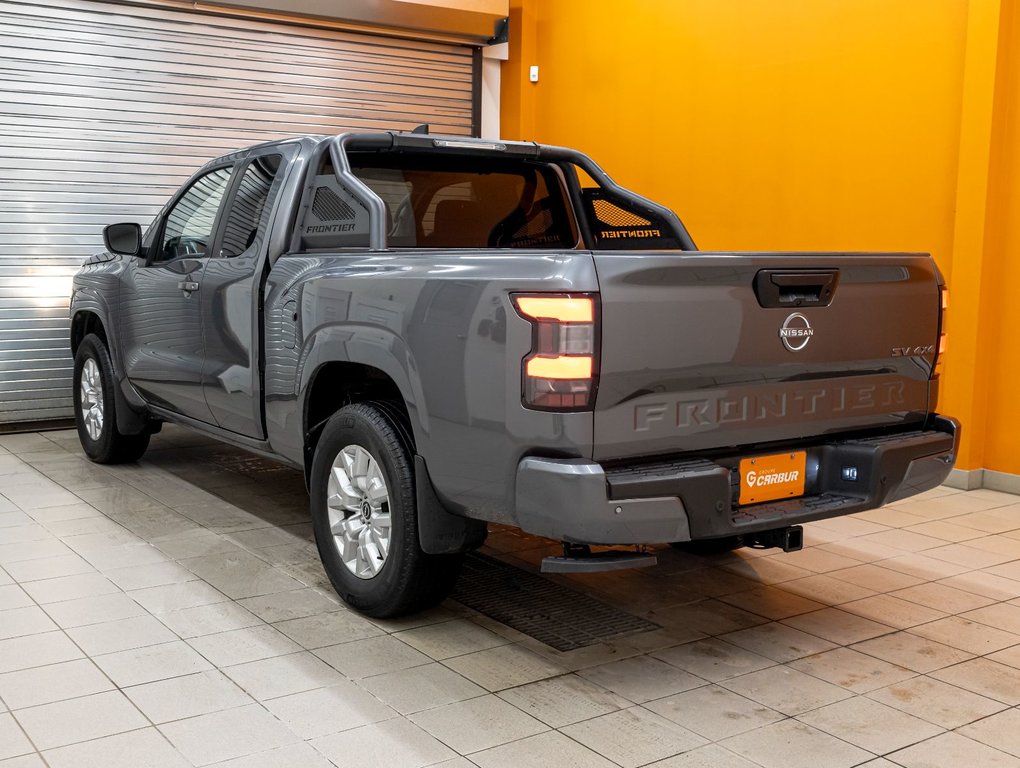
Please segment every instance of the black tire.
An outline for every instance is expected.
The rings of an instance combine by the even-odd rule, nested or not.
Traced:
[[[99,464],[117,464],[137,461],[147,449],[150,437],[150,432],[134,435],[124,435],[117,430],[115,388],[117,384],[113,375],[113,368],[109,353],[103,340],[95,334],[89,334],[80,343],[75,355],[73,373],[73,398],[75,418],[79,438],[84,452],[89,459]],[[98,370],[98,377],[101,384],[102,422],[97,435],[93,437],[86,423],[86,415],[83,410],[82,379],[85,365],[92,360]]]
[[[720,555],[740,548],[745,545],[742,536],[725,537],[673,543],[669,545],[676,549],[703,556]]]
[[[360,403],[341,408],[326,424],[316,446],[310,481],[310,507],[316,542],[325,571],[336,592],[352,608],[372,617],[385,618],[415,613],[438,603],[452,591],[463,561],[463,554],[429,555],[420,548],[412,453],[407,430],[394,408],[385,403]],[[330,526],[327,502],[329,476],[334,461],[347,446],[359,446],[369,453],[380,468],[386,484],[390,522],[389,548],[381,567],[374,576],[363,578],[355,574],[344,562]]]

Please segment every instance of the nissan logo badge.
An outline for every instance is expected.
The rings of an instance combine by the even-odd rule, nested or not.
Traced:
[[[779,330],[779,336],[784,346],[791,352],[795,352],[805,349],[814,332],[807,318],[799,312],[794,312],[787,317]]]

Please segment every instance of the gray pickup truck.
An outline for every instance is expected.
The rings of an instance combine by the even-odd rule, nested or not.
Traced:
[[[572,150],[535,144],[434,136],[415,132],[305,137],[264,144],[208,162],[175,194],[144,232],[138,224],[114,224],[104,229],[106,252],[91,258],[75,276],[70,312],[77,425],[84,452],[96,462],[136,461],[163,422],[180,424],[304,470],[318,549],[331,583],[350,605],[374,617],[408,613],[438,601],[452,589],[465,552],[480,546],[492,521],[563,542],[563,555],[546,558],[542,569],[569,573],[654,563],[645,545],[659,543],[800,548],[802,523],[873,508],[941,484],[953,465],[959,437],[958,422],[935,413],[945,297],[940,274],[927,254],[699,252],[676,214],[615,184],[589,157]]]

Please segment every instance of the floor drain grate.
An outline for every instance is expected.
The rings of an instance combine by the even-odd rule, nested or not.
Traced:
[[[659,625],[645,619],[632,615],[554,582],[484,555],[472,554],[467,557],[453,597],[462,604],[561,651],[568,651],[632,634],[660,629]]]

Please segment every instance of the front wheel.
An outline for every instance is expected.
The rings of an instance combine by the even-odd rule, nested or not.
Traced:
[[[80,343],[75,354],[73,374],[74,390],[74,412],[79,439],[86,456],[94,462],[106,464],[136,462],[144,453],[148,446],[150,436],[148,432],[135,435],[127,435],[120,433],[117,427],[116,412],[115,381],[109,353],[102,339],[94,334],[89,334]]]
[[[317,545],[325,571],[337,593],[352,607],[372,617],[391,617],[416,612],[442,601],[454,586],[463,559],[461,555],[428,555],[420,548],[413,468],[407,434],[389,408],[382,404],[361,403],[344,407],[328,421],[315,449],[310,483],[312,520]]]

